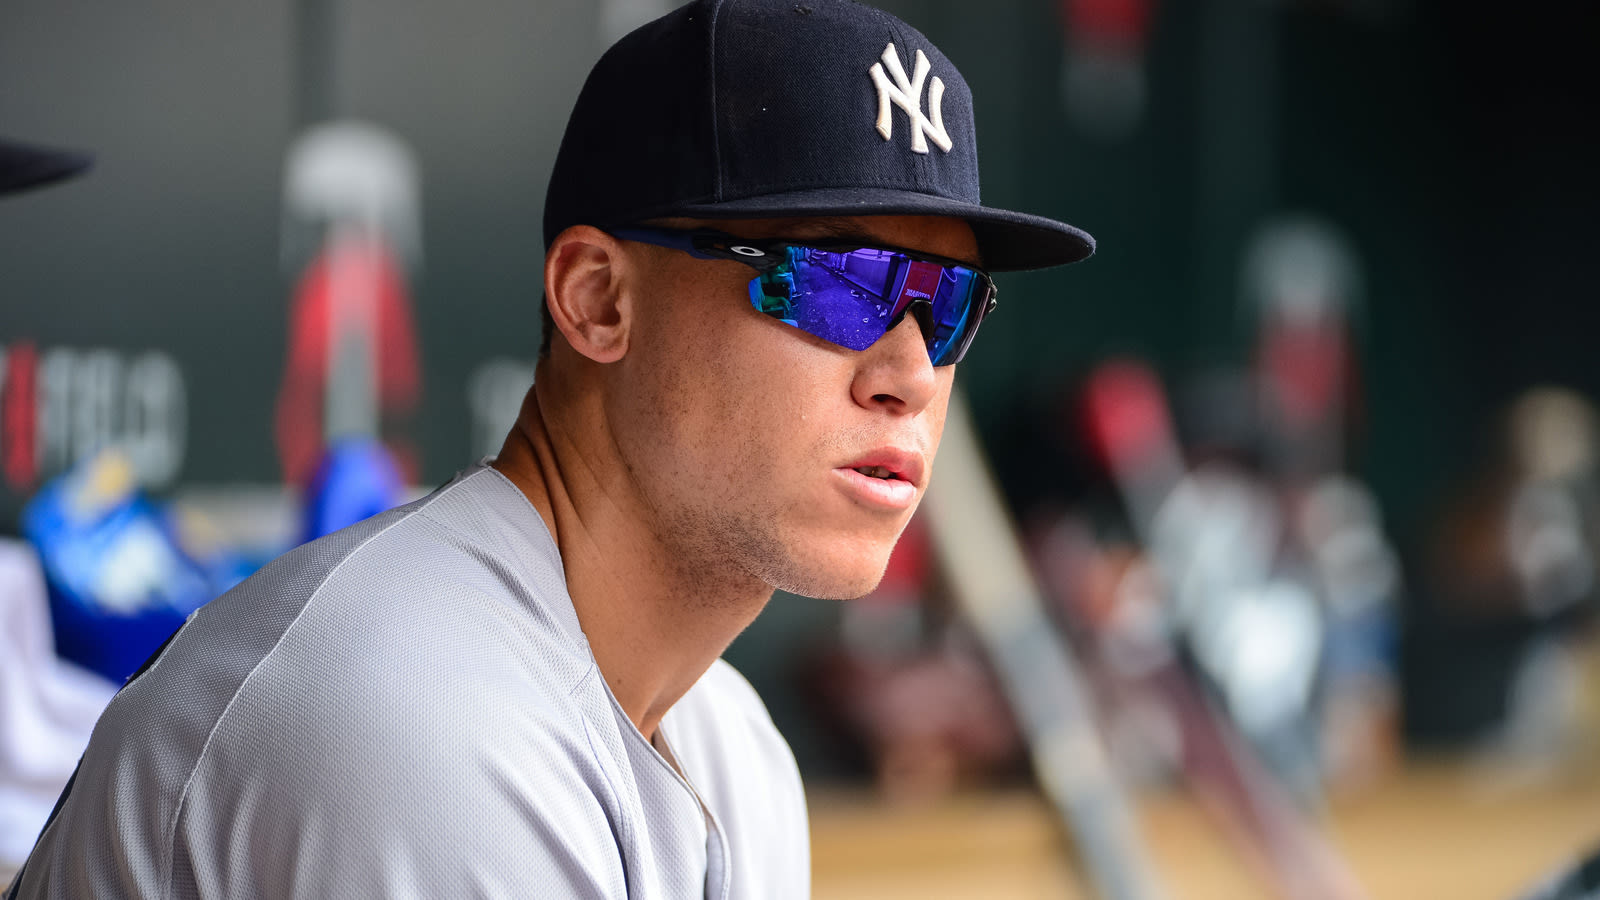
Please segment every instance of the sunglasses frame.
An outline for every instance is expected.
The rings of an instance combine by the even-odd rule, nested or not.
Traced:
[[[710,229],[687,230],[648,226],[627,226],[601,229],[615,238],[679,250],[699,259],[738,261],[764,274],[782,264],[788,257],[788,248],[795,247],[832,252],[846,252],[865,249],[885,251],[903,255],[914,261],[964,269],[978,275],[987,295],[976,315],[977,321],[959,347],[954,359],[936,365],[952,365],[960,361],[981,323],[998,305],[998,289],[988,272],[967,262],[897,247],[844,240],[822,241],[805,241],[780,238],[764,239],[747,239]],[[892,329],[914,304],[910,305],[887,325]]]

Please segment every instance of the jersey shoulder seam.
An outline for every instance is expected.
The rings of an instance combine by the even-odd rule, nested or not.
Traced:
[[[446,494],[480,474],[475,472],[440,491],[421,504],[369,536],[339,559],[323,576],[273,644],[254,664],[229,697],[207,733],[180,791],[171,818],[165,829],[164,868],[161,891],[163,897],[171,897],[176,847],[176,830],[184,812],[188,793],[215,736],[223,723],[229,716],[235,704],[262,666],[279,648],[326,586],[345,565],[376,540],[420,513]]]

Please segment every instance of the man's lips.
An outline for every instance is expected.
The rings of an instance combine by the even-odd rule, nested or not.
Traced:
[[[915,489],[921,490],[924,480],[925,464],[921,455],[914,452],[886,446],[870,451],[838,468],[858,473],[866,477],[884,480],[905,482]]]
[[[869,508],[903,512],[915,506],[925,481],[926,464],[921,453],[887,444],[864,452],[833,470],[840,486],[853,501]]]
[[[892,477],[876,477],[856,468],[842,467],[833,470],[834,476],[839,479],[839,484],[847,495],[855,502],[866,507],[901,512],[911,509],[916,503],[919,493],[918,488],[911,482]]]

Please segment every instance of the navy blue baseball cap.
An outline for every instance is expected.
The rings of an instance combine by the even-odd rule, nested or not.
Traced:
[[[993,271],[1032,269],[1078,261],[1092,254],[1095,240],[1077,227],[1048,218],[982,206],[979,194],[979,171],[971,92],[957,69],[928,39],[893,15],[847,0],[696,0],[625,36],[605,53],[591,71],[568,122],[547,192],[544,216],[545,246],[574,224],[610,227],[673,215],[705,219],[847,216],[901,214],[957,217],[972,225],[985,267]]]
[[[0,194],[18,191],[65,179],[82,172],[89,167],[91,160],[87,155],[71,151],[51,148],[0,138]]]

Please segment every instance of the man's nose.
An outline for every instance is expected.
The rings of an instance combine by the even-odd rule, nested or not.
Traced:
[[[918,303],[908,310],[901,320],[876,342],[861,353],[860,364],[851,389],[856,402],[865,408],[882,409],[897,414],[914,415],[922,411],[934,397],[937,390],[937,381],[927,348],[923,321],[930,318],[927,303]]]

